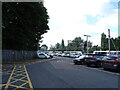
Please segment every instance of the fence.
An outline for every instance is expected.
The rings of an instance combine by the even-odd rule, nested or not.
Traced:
[[[37,52],[35,51],[24,51],[10,50],[2,50],[2,62],[6,61],[10,62],[8,61],[22,61],[26,60],[35,59],[37,56]]]

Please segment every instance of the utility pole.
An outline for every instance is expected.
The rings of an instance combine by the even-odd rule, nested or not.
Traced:
[[[88,52],[88,37],[92,37],[89,35],[83,35],[86,36],[87,48],[87,54]]]
[[[111,54],[110,49],[110,29],[108,29],[108,42],[109,52],[109,56]]]

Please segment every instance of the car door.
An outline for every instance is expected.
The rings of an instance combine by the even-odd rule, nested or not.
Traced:
[[[39,54],[39,58],[45,58],[47,57],[43,54]]]
[[[105,63],[105,66],[106,64],[108,68],[112,68],[114,64],[114,57],[107,57],[107,58],[104,63]]]

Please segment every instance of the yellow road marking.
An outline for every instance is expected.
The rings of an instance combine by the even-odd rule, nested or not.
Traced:
[[[0,87],[7,85],[5,84],[1,84]]]
[[[28,78],[30,88],[33,89],[33,87],[30,79],[27,71],[25,65],[24,66],[25,72],[27,76],[27,80]]]
[[[15,65],[13,70],[11,74],[5,87],[5,90],[7,89],[10,84],[10,80],[11,80],[13,74],[16,67],[16,65]]]
[[[17,71],[18,69],[16,65],[15,65],[12,71],[11,72],[11,73],[8,80],[6,84],[2,84],[2,86],[5,86],[4,90],[7,90],[9,86],[11,86],[16,87],[12,90],[16,90],[18,88],[22,88],[30,90],[34,90],[31,82],[26,68],[24,64],[23,67],[24,68],[19,71]],[[23,81],[24,83],[18,86],[13,84],[14,83],[18,81]],[[26,84],[28,84],[30,88],[24,87],[22,87]],[[17,76],[22,76],[21,78],[17,79]],[[21,80],[25,78],[28,80]],[[19,74],[17,74],[18,72],[22,72]],[[11,80],[15,80],[13,81],[11,83]],[[15,74],[16,76],[14,76]],[[22,70],[23,71],[21,71],[21,70]]]
[[[25,81],[27,80],[21,80],[27,76],[25,76],[19,79],[12,78],[12,80],[15,80],[10,83],[13,83],[19,81],[27,82]]]

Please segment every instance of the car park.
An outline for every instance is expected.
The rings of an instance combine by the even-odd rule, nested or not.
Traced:
[[[120,71],[120,57],[114,56],[107,56],[103,58],[102,61],[102,67],[105,69],[111,69],[115,70]]]
[[[88,56],[85,60],[85,62],[87,66],[92,66],[93,65],[97,67],[101,67],[102,65],[102,58],[104,57],[98,54],[94,54],[90,56]]]

